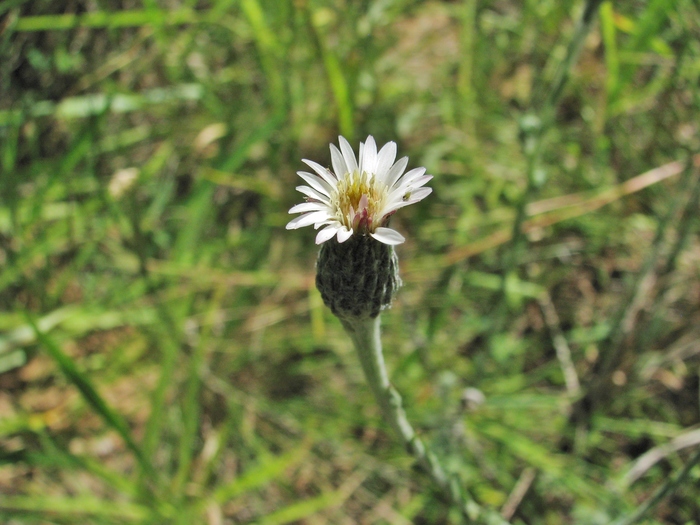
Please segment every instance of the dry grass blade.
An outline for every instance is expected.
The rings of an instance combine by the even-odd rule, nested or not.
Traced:
[[[549,330],[553,345],[555,349],[565,380],[567,391],[571,397],[576,397],[580,392],[580,383],[571,356],[571,351],[567,341],[561,329],[559,317],[549,294],[545,292],[538,298],[538,302],[542,311],[543,318]]]
[[[593,196],[588,193],[579,193],[531,203],[527,209],[529,215],[543,215],[526,220],[523,224],[523,229],[526,233],[562,222],[566,220],[587,214],[624,197],[640,191],[652,185],[668,179],[679,174],[683,171],[685,164],[680,161],[674,161],[634,177],[618,185],[601,191],[597,190]],[[480,240],[462,247],[454,248],[443,258],[443,265],[450,265],[478,254],[502,244],[510,240],[512,236],[510,229],[504,228]],[[693,165],[700,168],[700,154],[696,154],[693,158]]]
[[[629,470],[625,473],[621,479],[621,484],[626,489],[640,478],[651,468],[660,461],[672,454],[686,448],[695,446],[700,444],[700,429],[694,429],[680,435],[669,442],[660,446],[653,448],[642,455],[634,462]]]
[[[522,500],[534,481],[536,476],[536,469],[529,467],[524,469],[521,475],[502,508],[501,515],[505,520],[511,520]]]

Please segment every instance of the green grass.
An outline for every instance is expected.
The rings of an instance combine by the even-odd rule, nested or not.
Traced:
[[[509,510],[512,524],[700,522],[698,443],[672,448],[700,424],[698,175],[700,168],[700,5],[692,0],[602,3],[585,26],[577,27],[586,2],[475,2],[227,0],[93,4],[19,1],[0,6],[0,522],[9,524],[374,523],[461,523],[460,518],[407,456],[379,415],[351,345],[314,288],[315,247],[311,229],[285,231],[304,157],[330,166],[329,144],[341,133],[355,145],[370,133],[381,143],[394,139],[412,167],[424,166],[434,175],[432,196],[399,212],[391,224],[408,238],[398,249],[404,286],[382,322],[389,371],[414,426],[481,506]],[[627,475],[644,454],[659,447],[666,455],[629,484]],[[483,392],[483,404],[464,402],[467,387]]]

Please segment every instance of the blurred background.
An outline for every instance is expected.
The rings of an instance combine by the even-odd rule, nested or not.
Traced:
[[[355,147],[371,133],[380,145],[394,139],[400,155],[434,175],[432,196],[397,213],[391,224],[408,239],[397,248],[404,286],[382,320],[387,364],[413,424],[480,503],[522,524],[607,523],[632,511],[687,465],[700,444],[700,245],[698,220],[700,5],[696,0],[601,2],[587,27],[576,33],[585,2],[485,0],[443,1],[387,0],[97,0],[6,0],[0,4],[0,522],[10,524],[124,523],[239,524],[449,524],[461,520],[404,452],[379,415],[343,328],[323,305],[313,283],[316,248],[313,229],[285,231],[305,157],[330,166],[329,146],[342,133]],[[700,468],[695,464],[671,496],[645,514],[648,523],[700,523]],[[566,67],[570,42],[580,43],[580,54]]]

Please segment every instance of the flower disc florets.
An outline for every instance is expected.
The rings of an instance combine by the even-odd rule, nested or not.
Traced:
[[[313,224],[316,229],[323,227],[316,236],[316,243],[321,244],[336,236],[339,243],[347,241],[353,234],[368,235],[385,244],[394,245],[404,242],[404,237],[396,231],[387,227],[388,218],[400,208],[420,201],[432,192],[432,188],[422,187],[433,177],[425,174],[425,168],[417,168],[403,174],[409,160],[406,156],[395,162],[397,149],[395,142],[389,142],[378,152],[373,137],[369,136],[365,143],[360,143],[358,161],[348,141],[339,136],[340,149],[331,143],[330,147],[333,172],[308,159],[302,159],[315,173],[297,172],[309,185],[296,188],[306,196],[306,201],[291,208],[289,213],[303,213],[287,224],[287,229],[294,229]]]
[[[365,232],[373,231],[372,226],[384,208],[388,194],[387,187],[366,173],[353,172],[347,174],[337,182],[337,196],[331,201],[335,208],[337,221],[350,230]]]

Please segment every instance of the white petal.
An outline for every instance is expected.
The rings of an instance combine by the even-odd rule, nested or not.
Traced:
[[[319,231],[316,237],[315,241],[317,245],[327,241],[334,236],[341,227],[341,226],[330,225]]]
[[[401,176],[406,168],[408,161],[408,157],[404,157],[400,159],[390,168],[388,173],[384,182],[390,189]]]
[[[297,174],[305,181],[314,189],[318,191],[329,198],[333,190],[333,189],[326,181],[315,175],[307,172],[298,171]]]
[[[331,224],[335,224],[339,225],[340,224],[337,220],[331,219],[327,220],[325,220],[321,222],[318,222],[314,224],[314,229],[317,230],[323,226],[325,226]]]
[[[415,179],[404,182],[392,189],[389,195],[390,199],[396,196],[403,197],[404,194],[409,192],[413,193],[417,189],[423,186],[434,177],[430,175],[424,175],[426,176],[419,177]]]
[[[420,188],[411,193],[411,196],[405,202],[401,196],[389,200],[385,207],[377,214],[383,217],[403,207],[414,204],[422,200],[432,192],[432,188]]]
[[[330,205],[330,201],[328,197],[313,189],[307,186],[297,186],[296,190],[314,200],[322,202],[325,204]]]
[[[365,148],[364,143],[360,142],[359,149],[358,166],[358,170],[362,172],[364,160],[364,152]]]
[[[382,218],[389,214],[397,210],[415,203],[409,200],[405,201],[401,201],[391,205],[387,205],[382,211]]]
[[[328,210],[328,206],[322,203],[314,202],[303,202],[305,203],[298,204],[292,207],[289,211],[290,214],[314,211]]]
[[[418,202],[422,200],[432,193],[433,189],[429,187],[422,188],[416,189],[412,191],[408,199],[406,200],[407,204],[413,204]]]
[[[382,219],[393,212],[403,207],[408,203],[401,198],[394,198],[387,201],[382,209],[376,212],[376,216]]]
[[[350,173],[358,170],[358,166],[353,149],[345,138],[339,135],[340,150],[341,149],[346,165]]]
[[[382,147],[378,154],[377,161],[376,172],[377,180],[384,181],[388,172],[395,160],[397,151],[396,142],[390,141]]]
[[[411,182],[416,179],[424,175],[427,168],[421,167],[419,168],[415,168],[406,173],[400,180],[399,178],[400,186]]]
[[[325,211],[315,211],[297,217],[293,219],[286,225],[286,230],[295,229],[303,227],[329,219],[329,214]]]
[[[343,227],[337,231],[337,239],[339,243],[342,243],[346,241],[352,236],[354,230],[350,229],[349,230],[345,227]]]
[[[411,182],[411,187],[414,188],[419,188],[426,184],[428,182],[433,179],[433,175],[425,175],[421,177],[419,177]]]
[[[389,228],[382,227],[378,227],[374,233],[370,233],[371,236],[378,241],[388,245],[397,245],[402,243],[406,240],[401,234],[394,230]]]
[[[349,172],[342,154],[334,144],[330,144],[331,157],[332,161],[333,169],[335,173],[336,177],[340,178]]]
[[[412,192],[410,197],[408,201],[412,203],[418,202],[426,197],[431,193],[432,193],[433,189],[429,187],[425,187],[423,188],[419,188]]]
[[[360,167],[361,171],[372,174],[376,173],[377,157],[376,143],[371,135],[368,137],[364,147],[364,153],[362,161],[362,165]]]
[[[330,185],[335,186],[337,182],[337,178],[327,169],[315,162],[307,159],[302,159],[302,162],[306,163],[310,167],[325,181]]]

